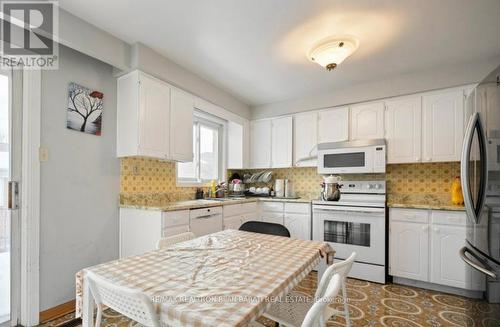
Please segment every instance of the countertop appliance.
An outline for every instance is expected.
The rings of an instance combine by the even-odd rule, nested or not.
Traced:
[[[318,174],[340,174],[363,173],[385,173],[386,169],[386,143],[384,139],[376,139],[372,140],[363,140],[342,142],[318,143]]]
[[[498,153],[500,148],[491,145],[497,143],[497,137],[500,133],[500,66],[490,74],[466,97],[466,113],[470,116],[464,138],[461,160],[461,180],[467,217],[467,229],[465,245],[459,252],[460,257],[469,265],[483,273],[487,276],[487,290],[486,297],[490,303],[500,303],[500,214],[499,210],[500,184],[500,174],[497,170],[499,159]]]
[[[336,252],[335,258],[341,260],[347,259],[354,250],[357,254],[356,260],[349,275],[351,277],[385,284],[387,275],[386,262],[386,232],[387,228],[386,211],[386,181],[340,181],[342,192],[339,201],[329,201],[319,200],[313,201],[313,240],[328,242]],[[326,268],[326,264],[322,260],[318,273],[320,277]]]

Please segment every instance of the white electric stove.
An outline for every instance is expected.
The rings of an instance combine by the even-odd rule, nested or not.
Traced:
[[[339,201],[313,201],[313,240],[328,242],[335,251],[335,260],[344,260],[353,252],[357,253],[356,259],[349,276],[355,278],[381,283],[385,283],[387,274],[386,267],[386,185],[385,181],[342,181],[341,186],[341,196]],[[326,264],[322,263],[318,272],[320,277],[326,268]]]

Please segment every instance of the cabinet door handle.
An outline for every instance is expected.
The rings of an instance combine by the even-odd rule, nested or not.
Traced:
[[[434,227],[433,230],[434,232],[439,233],[440,230],[438,229],[440,228]]]
[[[427,231],[429,227],[426,225],[424,226],[421,227],[421,228],[423,231]]]

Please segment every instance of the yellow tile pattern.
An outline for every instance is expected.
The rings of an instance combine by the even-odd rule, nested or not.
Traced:
[[[365,179],[376,180],[387,180],[388,195],[425,194],[449,194],[452,181],[454,177],[460,175],[460,167],[459,162],[441,163],[395,164],[387,165],[387,174],[365,174],[343,175],[343,180],[361,180]],[[180,200],[193,199],[196,187],[176,187],[175,163],[145,158],[130,157],[121,159],[120,191],[122,195],[161,193],[170,194],[172,199]],[[300,168],[290,168],[274,169],[274,178],[286,178],[293,181],[294,191],[300,196],[317,196],[320,190],[320,183],[322,178],[314,167],[302,167]],[[237,171],[241,174],[245,171]]]
[[[173,201],[185,200],[194,198],[196,187],[177,187],[176,182],[176,167],[174,162],[161,161],[154,159],[135,157],[121,158],[120,191],[121,195],[130,195],[158,193],[168,194]]]

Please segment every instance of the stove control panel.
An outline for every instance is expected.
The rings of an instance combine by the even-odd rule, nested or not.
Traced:
[[[342,181],[339,183],[341,186],[341,190],[340,188],[341,193],[363,193],[386,194],[386,184],[385,179],[381,181]]]

